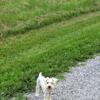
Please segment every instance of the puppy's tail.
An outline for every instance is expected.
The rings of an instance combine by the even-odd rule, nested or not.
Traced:
[[[41,73],[40,71],[39,76],[42,76],[42,72]]]

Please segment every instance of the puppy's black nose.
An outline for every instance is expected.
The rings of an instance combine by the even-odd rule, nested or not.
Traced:
[[[48,89],[51,89],[51,86],[48,86]]]

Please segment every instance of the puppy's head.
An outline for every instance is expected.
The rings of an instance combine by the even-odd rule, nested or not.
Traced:
[[[53,77],[51,78],[47,77],[46,80],[46,87],[48,91],[52,91],[55,87],[58,80],[59,79],[57,79]]]

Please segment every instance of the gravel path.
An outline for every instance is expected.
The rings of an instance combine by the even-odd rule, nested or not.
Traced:
[[[89,59],[88,61],[81,63],[80,63],[75,67],[71,69],[70,73],[66,73],[64,74],[65,78],[64,80],[59,82],[57,88],[52,95],[53,99],[54,100],[100,100],[100,56],[97,56],[93,59]],[[36,98],[34,95],[34,93],[29,93],[31,94],[27,94],[27,96],[28,100],[43,100],[42,94],[39,98]]]

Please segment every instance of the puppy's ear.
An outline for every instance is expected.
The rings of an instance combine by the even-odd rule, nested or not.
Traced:
[[[49,79],[49,77],[46,77],[46,81],[50,80]]]
[[[52,78],[53,82],[55,85],[58,81],[58,79],[53,77]]]

